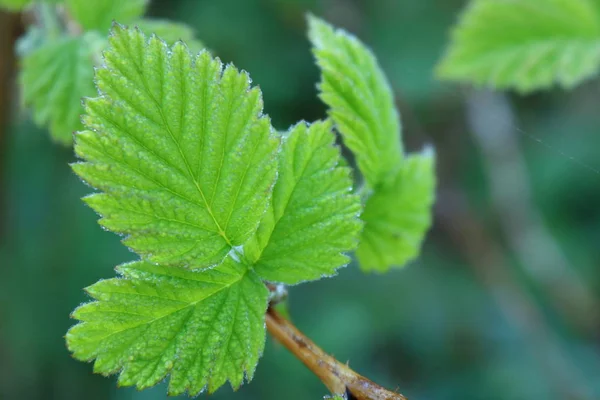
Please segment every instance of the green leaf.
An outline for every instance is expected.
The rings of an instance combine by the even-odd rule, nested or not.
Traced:
[[[109,30],[114,20],[121,23],[127,24],[139,18],[145,13],[148,0],[65,0],[66,5],[70,15],[73,18],[86,30],[98,30],[103,33]]]
[[[20,80],[22,86],[24,103],[33,108],[33,116],[36,123],[43,126],[48,126],[51,134],[54,139],[64,144],[71,144],[73,132],[81,128],[80,116],[83,110],[81,103],[82,97],[91,96],[96,93],[93,83],[93,58],[95,54],[97,37],[91,33],[80,37],[72,38],[63,37],[55,41],[46,43],[42,46],[30,52],[23,59]]]
[[[400,140],[400,123],[390,86],[371,51],[353,36],[342,30],[334,30],[332,26],[313,16],[309,16],[309,35],[317,62],[322,72],[322,78],[319,87],[321,92],[320,97],[330,108],[329,113],[343,137],[345,143],[355,154],[358,166],[370,187],[376,187],[402,161],[402,148]]]
[[[422,241],[431,223],[431,210],[435,193],[434,153],[430,150],[426,150],[422,153],[410,155],[406,158],[396,176],[383,184],[367,201],[362,217],[366,224],[356,254],[362,269],[366,271],[386,272],[391,266],[403,266],[418,255]]]
[[[318,64],[322,70],[321,97],[330,108],[329,113],[340,131],[347,146],[355,153],[358,166],[365,177],[367,184],[360,193],[365,194],[366,204],[362,219],[366,224],[356,253],[362,269],[384,271],[393,266],[402,266],[418,254],[422,240],[430,224],[435,182],[432,153],[404,158],[400,141],[400,122],[395,108],[391,89],[373,54],[353,36],[341,30],[336,30],[328,24],[317,18],[309,16],[309,35]]]
[[[437,69],[437,74],[441,79],[466,82],[501,89],[511,88],[523,92],[546,88],[556,84],[564,88],[571,88],[585,79],[597,74],[600,64],[600,7],[591,0],[474,0],[462,16],[452,35],[452,43]]]
[[[238,388],[245,378],[250,381],[265,344],[264,318],[269,291],[255,274],[229,257],[220,266],[209,271],[197,272],[156,265],[141,261],[119,266],[118,271],[123,277],[100,281],[86,290],[97,301],[79,306],[72,315],[82,322],[70,329],[66,337],[69,349],[78,360],[89,361],[95,359],[94,371],[105,375],[119,373],[119,384],[143,389],[154,385],[170,373],[169,394],[176,395],[188,391],[190,395],[197,395],[207,386],[212,393],[228,380],[234,388]]]
[[[219,263],[232,248],[243,245],[255,232],[268,204],[276,173],[278,140],[273,134],[269,119],[262,115],[262,98],[258,88],[251,88],[249,76],[230,65],[223,69],[222,63],[204,51],[194,58],[184,44],[178,43],[171,48],[156,37],[147,38],[138,30],[115,26],[105,56],[106,67],[97,70],[96,81],[101,97],[86,101],[84,123],[89,130],[77,134],[75,151],[88,162],[73,164],[73,169],[92,186],[105,192],[86,197],[86,202],[102,216],[101,224],[111,231],[128,235],[124,242],[143,257],[157,263],[195,268],[206,268]]]
[[[153,33],[171,45],[178,41],[182,41],[185,43],[192,53],[196,53],[205,48],[204,44],[199,40],[195,38],[194,30],[186,24],[165,20],[145,18],[134,22],[130,25],[136,26],[148,35]]]
[[[278,179],[274,189],[272,203],[257,233],[258,248],[262,250],[259,256],[250,256],[257,274],[266,280],[291,284],[317,279],[334,274],[336,269],[347,264],[350,259],[342,253],[355,249],[362,225],[358,216],[361,210],[360,198],[351,193],[352,185],[349,168],[338,166],[340,158],[339,149],[334,145],[335,137],[331,131],[331,122],[315,122],[309,128],[304,122],[294,126],[284,140],[279,160]]]

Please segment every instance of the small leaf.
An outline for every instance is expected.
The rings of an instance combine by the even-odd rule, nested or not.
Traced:
[[[85,30],[98,30],[103,33],[109,30],[113,21],[126,24],[140,17],[145,13],[148,0],[65,0],[66,5],[71,17],[75,19]]]
[[[396,176],[386,182],[368,199],[362,217],[366,224],[356,254],[362,269],[366,271],[375,271],[384,272],[393,266],[401,267],[418,255],[423,238],[431,223],[432,218],[431,211],[435,193],[435,182],[434,155],[429,149],[422,153],[410,155],[406,158]]]
[[[269,119],[262,115],[262,100],[259,88],[251,88],[249,76],[230,65],[224,69],[220,61],[204,51],[194,58],[181,42],[169,49],[164,42],[154,36],[148,40],[139,30],[116,26],[111,36],[109,49],[105,53],[106,67],[97,70],[96,83],[102,97],[87,100],[84,122],[88,130],[76,135],[76,153],[88,162],[73,165],[74,170],[88,183],[104,192],[87,197],[85,201],[102,216],[101,224],[111,231],[128,235],[124,242],[143,257],[156,263],[194,268],[206,268],[219,263],[232,248],[243,245],[255,232],[268,204],[276,173],[278,141],[273,135]]]
[[[371,51],[353,36],[342,30],[334,30],[332,26],[314,16],[309,16],[309,37],[313,45],[313,50],[322,73],[321,82],[319,86],[321,92],[320,97],[330,108],[329,113],[343,137],[346,145],[356,156],[358,167],[371,187],[377,186],[391,171],[395,170],[402,159],[402,148],[400,140],[400,123],[390,86]]]
[[[211,394],[228,380],[234,388],[238,388],[245,378],[250,381],[265,344],[264,318],[269,291],[255,274],[229,257],[221,265],[211,271],[197,272],[156,265],[141,261],[123,265],[117,269],[123,277],[101,281],[88,288],[88,293],[97,301],[79,306],[72,316],[82,322],[68,330],[66,338],[69,349],[77,359],[87,361],[95,359],[94,371],[105,375],[120,373],[119,384],[143,389],[154,385],[170,374],[169,394],[176,395],[188,391],[190,395],[197,395],[207,386]]]
[[[96,48],[91,44],[97,40],[96,35],[89,34],[81,37],[73,38],[62,37],[56,41],[49,42],[29,53],[24,57],[20,79],[22,86],[24,103],[33,108],[33,118],[38,125],[49,126],[50,132],[54,139],[64,144],[71,144],[73,132],[81,128],[80,116],[83,112],[82,97],[91,96],[96,93],[93,83],[93,59]]]
[[[452,33],[452,43],[436,71],[441,79],[473,83],[499,89],[513,88],[520,92],[548,88],[555,84],[565,88],[570,88],[597,73],[600,67],[600,6],[588,0],[475,0],[469,5]]]
[[[178,41],[182,41],[185,43],[192,53],[197,53],[205,47],[201,41],[195,38],[195,34],[192,28],[185,24],[167,20],[143,18],[130,24],[136,26],[146,34],[154,34],[164,40],[170,45],[171,45]]]
[[[274,189],[272,203],[259,229],[257,236],[258,248],[262,250],[258,257],[250,257],[255,263],[255,272],[266,280],[291,284],[317,279],[334,274],[336,269],[347,264],[350,259],[342,253],[355,249],[362,225],[358,217],[361,207],[359,196],[351,194],[352,184],[349,168],[338,166],[340,158],[339,149],[334,145],[335,139],[329,122],[317,122],[308,127],[304,122],[294,126],[285,138],[280,155],[278,179]]]
[[[405,159],[399,139],[400,125],[398,114],[395,109],[391,89],[373,54],[353,36],[341,30],[336,30],[328,24],[317,18],[309,16],[309,36],[313,44],[317,62],[322,71],[321,97],[330,108],[329,113],[340,131],[346,144],[356,155],[358,165],[368,184],[361,191],[366,201],[365,211],[362,216],[365,225],[356,254],[363,270],[385,271],[392,266],[402,266],[418,254],[422,240],[430,224],[435,182],[433,167],[433,154],[411,156]]]

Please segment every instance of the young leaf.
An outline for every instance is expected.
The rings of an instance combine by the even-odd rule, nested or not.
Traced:
[[[417,255],[425,233],[430,224],[434,190],[433,154],[416,155],[403,159],[401,143],[399,139],[400,127],[399,118],[394,106],[392,92],[372,53],[354,37],[341,30],[335,30],[328,24],[312,16],[309,19],[309,36],[313,44],[317,62],[322,69],[321,97],[331,108],[329,112],[343,136],[346,144],[356,155],[358,165],[366,179],[368,197],[362,219],[366,224],[356,253],[362,269],[384,271],[393,266],[401,266]]]
[[[437,69],[437,75],[443,79],[468,82],[500,89],[513,88],[521,92],[547,88],[555,84],[567,89],[597,73],[600,66],[600,6],[589,0],[475,0],[470,4],[454,30],[452,43]]]
[[[269,119],[262,115],[262,100],[259,88],[251,88],[249,76],[230,65],[224,69],[220,61],[204,51],[194,58],[181,42],[169,48],[156,37],[147,38],[138,30],[116,26],[111,36],[109,48],[105,53],[106,67],[97,71],[96,83],[102,97],[87,100],[84,122],[89,130],[76,135],[76,153],[88,162],[75,164],[73,168],[87,183],[105,192],[86,197],[86,202],[102,216],[101,222],[107,229],[127,235],[126,244],[147,259],[157,263],[205,269],[220,262],[233,247],[243,245],[255,232],[268,203],[275,178],[277,164],[276,155],[279,141],[273,135]]]
[[[64,37],[52,42],[49,42],[34,50],[24,57],[20,79],[22,86],[24,103],[33,108],[33,116],[36,124],[49,126],[50,132],[54,139],[64,144],[71,144],[73,132],[81,128],[80,116],[83,110],[81,103],[82,97],[93,95],[96,91],[93,84],[93,58],[97,37],[91,33],[81,37],[71,38]]]
[[[71,16],[86,30],[98,30],[104,33],[109,30],[113,21],[126,24],[142,16],[145,12],[148,0],[65,0],[67,8]]]
[[[147,34],[154,34],[164,40],[169,44],[173,44],[178,41],[183,41],[188,47],[192,53],[197,53],[205,47],[201,41],[195,38],[194,30],[185,24],[166,20],[144,18],[130,24],[137,27]]]
[[[362,269],[366,271],[374,271],[385,272],[392,266],[402,266],[417,256],[424,236],[431,223],[431,208],[434,200],[435,184],[434,155],[429,149],[422,153],[410,155],[406,158],[396,176],[380,186],[367,201],[362,217],[366,224],[356,254]]]
[[[97,301],[79,306],[72,315],[82,322],[68,330],[66,338],[69,349],[77,359],[85,361],[95,359],[94,371],[106,375],[120,372],[119,384],[143,389],[155,385],[170,373],[169,394],[176,395],[188,391],[190,395],[196,395],[207,386],[212,393],[228,380],[235,389],[242,384],[245,376],[248,381],[252,379],[256,365],[263,351],[265,340],[264,317],[267,305],[268,291],[255,273],[228,257],[220,266],[209,271],[197,272],[155,265],[142,261],[126,264],[117,269],[123,277],[100,281],[86,290]]]
[[[255,263],[255,272],[266,280],[293,284],[334,274],[336,269],[348,263],[349,258],[342,253],[355,249],[362,225],[358,217],[361,207],[359,196],[351,194],[352,182],[349,168],[337,166],[340,159],[339,149],[334,146],[335,137],[331,131],[331,122],[315,122],[309,128],[304,122],[294,126],[285,138],[280,155],[278,178],[273,193],[272,203],[257,233],[258,247],[262,250]]]
[[[356,38],[342,30],[334,30],[332,26],[314,16],[309,16],[309,37],[313,45],[313,50],[322,73],[322,79],[319,87],[321,91],[320,97],[330,108],[329,113],[343,137],[345,143],[355,154],[358,166],[371,188],[377,186],[391,171],[395,170],[402,158],[402,149],[400,139],[400,124],[391,89],[373,54]]]

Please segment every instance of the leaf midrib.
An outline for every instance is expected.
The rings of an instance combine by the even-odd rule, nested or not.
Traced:
[[[179,143],[176,139],[170,127],[166,118],[161,104],[154,96],[148,88],[147,78],[140,67],[136,59],[131,53],[130,45],[125,45],[127,51],[139,76],[142,77],[143,87],[147,95],[154,103],[159,112],[162,123],[176,147],[186,167],[189,176],[201,197],[205,205],[207,211],[215,224],[217,228],[217,232],[226,242],[230,247],[234,246],[218,222],[207,200],[205,195],[195,177],[187,158],[184,154]],[[161,80],[163,76],[163,72],[161,68]],[[221,76],[219,80],[217,84],[221,83]],[[163,53],[163,56],[170,57],[168,56]],[[163,86],[161,81],[161,90]]]
[[[145,325],[149,326],[162,319],[170,316],[189,307],[195,307],[199,303],[229,288],[235,284],[241,282],[246,276],[248,272],[247,271],[239,275],[237,279],[235,279],[203,297],[197,300],[187,303],[183,306],[179,308],[171,310],[162,315],[145,322],[127,327],[117,331],[112,332],[105,336],[97,340],[97,342],[101,342],[110,338],[113,336],[132,329],[138,328]],[[156,296],[157,298],[164,299],[164,297]],[[168,300],[173,301],[173,298]],[[134,296],[139,295],[135,293]]]
[[[316,151],[312,151],[310,157],[303,166],[300,174],[298,178],[294,180],[294,185],[289,195],[285,200],[285,204],[281,212],[281,213],[273,223],[273,227],[266,242],[267,243],[263,249],[262,248],[255,263],[254,264],[256,265],[260,262],[261,258],[265,251],[269,246],[272,237],[279,223],[286,213],[286,211],[290,204],[297,188],[300,182],[305,178],[305,174],[311,162],[314,158],[318,150]],[[307,137],[310,133],[310,127],[306,127],[305,135],[306,133]],[[293,159],[295,152],[295,150],[292,155]],[[274,205],[272,205],[274,212],[275,210]],[[276,199],[272,199],[273,204]],[[315,143],[311,143],[312,146]],[[297,143],[294,144],[297,146]]]

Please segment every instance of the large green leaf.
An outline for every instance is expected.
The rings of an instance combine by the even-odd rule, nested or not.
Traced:
[[[93,58],[98,50],[99,38],[91,33],[80,37],[72,38],[63,37],[57,40],[48,42],[27,54],[23,60],[20,81],[22,86],[24,103],[33,108],[33,117],[37,124],[49,127],[52,137],[63,144],[71,144],[74,131],[82,128],[80,119],[83,109],[81,102],[82,97],[93,96],[96,92],[93,83]]]
[[[550,87],[554,84],[569,88],[596,74],[600,66],[600,8],[597,2],[586,0],[473,0],[462,16],[452,35],[452,43],[437,70],[438,76],[443,79],[468,82],[500,89],[513,88],[521,92]]]
[[[434,156],[431,150],[426,150],[422,153],[410,155],[406,158],[396,176],[386,182],[368,199],[362,217],[366,223],[356,255],[363,270],[384,272],[392,266],[401,267],[418,255],[423,238],[431,223],[432,206],[435,194],[435,179]]]
[[[358,217],[361,210],[360,198],[351,194],[352,184],[349,168],[337,166],[340,159],[339,149],[334,145],[335,138],[331,130],[331,122],[315,122],[309,128],[304,122],[294,126],[284,140],[279,161],[278,179],[274,189],[272,203],[257,233],[258,249],[262,249],[259,256],[251,257],[255,264],[255,271],[266,280],[293,284],[334,274],[336,269],[348,263],[349,258],[342,253],[355,249],[362,225]]]
[[[98,30],[103,33],[109,30],[113,21],[126,24],[142,16],[145,12],[148,0],[65,0],[66,5],[71,17],[72,17],[86,30]]]
[[[105,53],[106,66],[97,72],[96,81],[101,97],[87,100],[84,122],[88,129],[76,136],[76,153],[88,162],[73,165],[74,170],[88,183],[104,192],[87,197],[86,202],[102,215],[101,224],[110,230],[128,235],[124,242],[144,257],[154,262],[191,268],[206,268],[220,262],[233,247],[243,245],[255,232],[268,204],[276,173],[278,140],[273,134],[269,119],[262,115],[262,100],[259,88],[251,88],[248,75],[213,58],[205,51],[194,58],[183,44],[179,43],[170,48],[154,36],[148,40],[139,30],[116,26],[111,36],[109,49]]]
[[[309,37],[313,45],[313,51],[323,75],[319,87],[321,92],[320,97],[330,107],[329,113],[344,138],[344,142],[355,154],[358,166],[370,186],[375,188],[393,170],[397,167],[402,159],[402,148],[400,140],[400,124],[391,89],[372,52],[353,36],[342,30],[334,30],[332,26],[315,17],[309,16]]]
[[[143,389],[156,384],[170,374],[169,393],[175,395],[187,391],[194,396],[207,387],[211,393],[229,380],[234,388],[239,387],[245,378],[251,380],[265,341],[264,315],[267,307],[268,290],[253,272],[228,257],[221,266],[209,271],[197,272],[155,265],[142,261],[123,265],[117,269],[123,277],[100,281],[86,290],[97,301],[82,305],[72,315],[82,322],[69,330],[66,337],[69,348],[77,359],[87,361],[95,359],[94,371],[106,375],[120,372],[119,384]]]

